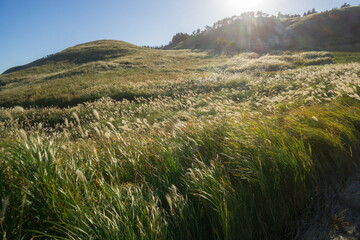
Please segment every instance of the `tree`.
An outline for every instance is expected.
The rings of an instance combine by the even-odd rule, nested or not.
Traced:
[[[190,36],[186,33],[176,33],[173,37],[171,42],[169,43],[172,44],[176,44],[185,40],[189,38]]]
[[[347,3],[345,3],[340,7],[343,8],[350,7],[351,5]]]

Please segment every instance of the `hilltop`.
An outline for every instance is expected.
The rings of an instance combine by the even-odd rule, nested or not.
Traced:
[[[303,17],[296,17],[286,18],[276,17],[261,13],[256,16],[252,13],[245,13],[239,16],[235,16],[221,20],[199,34],[194,34],[185,40],[178,43],[171,43],[164,48],[169,49],[205,49],[226,52],[230,53],[236,51],[247,51],[266,52],[274,50],[292,50],[355,51],[360,51],[360,30],[358,26],[360,25],[360,7],[349,7],[311,14]]]
[[[49,55],[43,58],[37,60],[28,64],[11,68],[5,71],[3,74],[6,74],[23,70],[30,68],[33,68],[32,71],[26,73],[43,73],[48,71],[52,72],[58,70],[62,70],[71,68],[75,66],[87,63],[99,61],[110,61],[113,59],[121,57],[126,55],[130,55],[142,50],[141,47],[124,42],[120,41],[110,40],[101,40],[97,41],[81,44],[66,49],[58,53]]]

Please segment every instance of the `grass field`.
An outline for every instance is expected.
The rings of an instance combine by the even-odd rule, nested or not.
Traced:
[[[340,179],[352,173],[359,163],[360,111],[360,65],[357,54],[318,52],[280,52],[264,55],[245,53],[233,56],[211,56],[204,52],[151,50],[135,47],[123,56],[111,53],[117,57],[102,59],[94,58],[90,64],[76,59],[61,70],[57,64],[46,62],[41,65],[7,74],[1,76],[0,105],[17,107],[0,108],[0,197],[2,201],[0,216],[0,231],[3,239],[29,239],[36,237],[66,239],[275,239],[291,238],[296,234],[296,225],[309,200]],[[22,108],[37,103],[40,107]],[[87,69],[83,74],[74,69]],[[132,66],[128,70],[122,64]],[[69,94],[69,88],[73,88],[73,94]]]
[[[139,47],[131,44],[119,41],[103,40],[80,45],[73,47],[35,62],[26,68],[0,76],[0,106],[10,107],[15,105],[28,106],[48,106],[52,105],[61,107],[72,106],[87,101],[93,101],[103,97],[111,97],[115,99],[133,98],[138,95],[133,89],[132,84],[143,84],[149,81],[153,82],[167,80],[174,80],[191,78],[204,77],[208,69],[224,59],[224,57],[212,58],[207,54],[184,50],[180,51],[163,51]]]

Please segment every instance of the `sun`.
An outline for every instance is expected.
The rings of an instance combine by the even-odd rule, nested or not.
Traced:
[[[267,0],[249,0],[245,1],[241,0],[225,0],[227,5],[231,8],[237,11],[255,11],[259,10],[264,7],[265,3],[266,5]]]

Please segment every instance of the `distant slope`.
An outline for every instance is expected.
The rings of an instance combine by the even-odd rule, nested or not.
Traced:
[[[256,17],[246,14],[230,21],[226,21],[213,28],[198,35],[193,36],[186,40],[178,44],[169,46],[168,49],[208,49],[225,52],[242,51],[250,51],[265,52],[273,50],[331,50],[354,51],[360,51],[360,7],[350,7],[309,15],[301,18],[283,19],[268,17]]]
[[[120,41],[108,40],[100,40],[89,43],[81,44],[68,48],[58,53],[50,55],[46,57],[37,60],[28,64],[21,66],[17,66],[7,70],[2,74],[6,74],[18,71],[36,67],[42,72],[51,64],[55,64],[51,68],[51,72],[57,67],[61,69],[67,68],[72,66],[91,62],[100,61],[104,61],[116,58],[134,53],[141,50],[141,47]],[[62,63],[62,67],[58,66]]]
[[[48,106],[52,105],[61,106],[73,105],[87,101],[92,101],[104,97],[111,97],[115,99],[130,98],[137,96],[133,89],[132,84],[139,84],[143,82],[185,78],[202,76],[209,63],[209,56],[205,53],[198,53],[186,50],[176,51],[167,51],[144,48],[121,41],[107,40],[102,40],[75,46],[25,65],[12,68],[0,75],[0,107],[10,107],[15,105],[28,106]],[[212,61],[217,61],[215,57]]]
[[[289,31],[293,33],[292,47],[303,49],[314,49],[316,50],[321,49],[330,50],[328,49],[337,50],[360,50],[360,7],[349,7],[311,15],[305,17],[300,20],[289,27]]]
[[[280,19],[267,17],[254,17],[244,16],[246,17],[239,18],[230,23],[227,23],[199,35],[193,36],[173,47],[173,49],[212,49],[216,51],[225,51],[230,52],[235,50],[242,51],[266,51],[270,49],[282,49],[284,40],[287,36],[286,29],[290,24],[286,21],[281,21]]]

